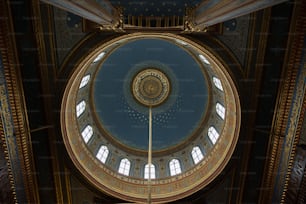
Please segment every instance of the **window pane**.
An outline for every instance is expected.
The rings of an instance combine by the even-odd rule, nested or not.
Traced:
[[[219,134],[214,127],[210,127],[208,130],[208,135],[212,143],[215,144],[219,136]]]
[[[200,162],[203,158],[203,156],[202,152],[198,146],[197,146],[193,148],[192,153],[191,151],[192,157],[193,159],[195,164],[199,163],[199,160]]]
[[[84,76],[81,81],[79,88],[80,89],[87,85],[90,79],[90,75],[89,74],[85,76]]]
[[[109,153],[109,151],[107,147],[108,146],[101,146],[96,156],[102,163],[105,163]]]
[[[213,81],[215,85],[219,90],[223,91],[222,83],[221,83],[220,79],[219,79],[215,77],[213,77]]]
[[[94,60],[93,63],[95,63],[102,59],[105,54],[105,52],[100,53]]]
[[[93,134],[93,130],[91,126],[89,125],[87,125],[83,131],[82,130],[82,134],[81,132],[83,138],[86,144],[88,141],[89,141]]]
[[[207,64],[211,64],[210,63],[207,59],[207,58],[200,54],[199,56],[202,61]]]
[[[77,103],[76,110],[76,114],[78,118],[85,110],[86,104],[84,100],[82,101],[78,104]]]
[[[170,173],[171,176],[173,176],[181,173],[181,167],[179,162],[180,161],[176,159],[172,159],[169,163]]]
[[[177,39],[176,38],[176,42],[185,46],[186,44],[187,46],[187,43],[181,40]]]
[[[119,166],[118,172],[122,174],[127,176],[129,175],[130,167],[130,162],[129,160],[125,158],[126,159],[122,159]]]
[[[225,116],[225,110],[224,106],[219,103],[217,103],[216,106],[216,111],[219,116],[224,120]]]
[[[149,179],[149,164],[146,164],[145,166],[144,173],[144,177],[145,179]],[[151,179],[155,179],[156,178],[155,171],[155,165],[151,164],[151,173],[150,171],[151,175]]]

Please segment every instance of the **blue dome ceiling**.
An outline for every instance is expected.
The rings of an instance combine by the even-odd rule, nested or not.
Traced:
[[[189,195],[209,183],[222,171],[229,160],[238,139],[240,123],[240,111],[239,96],[234,84],[222,63],[206,48],[188,39],[178,35],[154,33],[134,33],[109,40],[96,46],[89,55],[81,60],[68,83],[63,98],[61,116],[63,138],[69,154],[75,164],[85,177],[99,189],[115,196],[135,202],[147,202],[145,193],[148,187],[145,171],[148,163],[148,106],[152,106],[153,112],[153,142],[152,163],[155,167],[156,178],[152,184],[152,197],[155,203],[161,200],[166,202]],[[158,99],[166,92],[166,98],[152,105],[141,99],[143,97]],[[173,160],[181,171],[174,170]],[[162,78],[153,78],[157,72]],[[83,109],[80,114],[80,106],[84,101]],[[137,93],[137,88],[143,89]],[[145,75],[150,72],[154,75]],[[216,106],[221,104],[221,109]]]
[[[200,124],[204,120],[209,99],[207,84],[205,73],[192,55],[184,49],[177,45],[168,41],[160,39],[138,39],[124,44],[108,54],[107,59],[104,60],[95,76],[93,90],[94,105],[95,111],[102,127],[108,134],[120,143],[131,148],[139,150],[146,150],[148,146],[148,108],[138,103],[132,94],[131,85],[133,77],[140,71],[149,68],[154,68],[163,72],[168,78],[170,82],[171,92],[167,100],[159,106],[153,108],[153,151],[163,150],[177,145],[186,140],[201,127]]]

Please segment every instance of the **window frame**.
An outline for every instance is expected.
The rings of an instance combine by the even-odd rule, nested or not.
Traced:
[[[92,62],[94,64],[101,60],[104,56],[106,53],[107,52],[102,52],[98,55],[97,56]]]
[[[169,165],[170,175],[173,176],[177,175],[183,172],[182,171],[182,170],[180,162],[178,159],[172,159],[171,161],[170,159]]]
[[[146,164],[144,168],[144,179],[149,179],[149,164]],[[151,175],[151,179],[156,179],[156,169],[154,164],[151,164],[151,173],[150,171]]]
[[[200,54],[198,55],[201,61],[208,65],[210,65],[210,63],[206,57],[204,55]]]
[[[76,106],[76,115],[78,119],[83,113],[84,113],[86,108],[86,104],[85,100],[83,100],[79,102]]]
[[[221,103],[217,102],[215,108],[216,108],[216,112],[219,117],[223,120],[225,119],[226,109],[225,108]]]
[[[216,88],[223,92],[224,91],[221,80],[218,78],[214,76],[213,77],[213,82]]]
[[[214,126],[210,126],[208,129],[207,134],[209,138],[212,143],[212,144],[216,144],[216,143],[220,136],[219,132],[218,132]]]
[[[105,145],[101,145],[96,155],[96,158],[104,164],[105,164],[109,154],[109,150],[107,146]]]
[[[129,176],[131,164],[130,160],[126,159],[128,158],[124,158],[120,160],[119,168],[118,169],[118,173],[122,174],[126,176]]]
[[[82,131],[81,134],[83,139],[86,144],[87,144],[92,137],[93,135],[93,130],[92,126],[88,124]]]
[[[193,158],[194,164],[198,164],[204,157],[203,153],[200,148],[199,146],[194,146],[191,152],[192,158]]]
[[[86,86],[90,80],[91,76],[91,74],[86,74],[88,75],[83,76],[83,78],[82,78],[80,83],[79,88],[80,89]]]

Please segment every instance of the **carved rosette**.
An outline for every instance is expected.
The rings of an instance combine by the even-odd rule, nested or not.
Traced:
[[[132,82],[132,93],[134,97],[137,101],[143,105],[148,106],[157,106],[161,104],[168,98],[170,91],[170,83],[168,79],[165,74],[160,71],[156,69],[145,69],[137,74],[134,78]]]

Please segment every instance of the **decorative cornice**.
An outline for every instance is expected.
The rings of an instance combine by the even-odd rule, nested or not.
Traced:
[[[287,190],[284,196],[284,203],[304,203],[303,198],[305,193],[302,188],[303,186],[303,178],[305,174],[306,176],[306,159],[305,161],[306,155],[306,149],[302,147],[298,146],[296,150],[296,153],[290,177],[290,179],[288,182]],[[300,199],[300,201],[297,200]]]
[[[295,34],[292,46],[288,50],[291,54],[290,53],[289,63],[288,67],[293,70],[297,70],[296,75],[292,75],[295,79],[294,88],[294,92],[289,94],[292,95],[292,100],[289,115],[288,113],[289,120],[287,121],[287,125],[285,135],[285,143],[283,147],[282,157],[280,161],[279,172],[286,172],[285,180],[283,182],[281,176],[279,177],[280,185],[276,185],[284,188],[281,197],[281,203],[285,203],[286,191],[287,191],[295,155],[296,151],[296,147],[298,143],[300,137],[301,131],[300,132],[302,123],[298,121],[300,121],[303,116],[303,102],[305,95],[306,87],[305,89],[306,69],[306,54],[305,50],[306,44],[306,40],[305,36],[306,32],[306,3],[303,1],[296,2],[294,12],[296,12],[296,20],[294,17],[295,23]]]
[[[0,4],[1,14],[5,17],[0,20],[0,43],[2,60],[2,64],[4,68],[5,84],[1,90],[2,118],[5,122],[0,128],[4,128],[4,135],[1,135],[7,160],[10,181],[13,189],[16,202],[39,203],[39,199],[36,178],[31,172],[35,172],[34,162],[32,156],[31,140],[30,136],[25,104],[25,100],[23,96],[23,91],[19,69],[18,55],[14,38],[14,35],[10,35],[10,33],[14,33],[12,18],[10,11],[9,1],[1,1]]]
[[[260,202],[270,202],[273,196],[273,201],[280,200],[284,203],[284,199],[291,171],[297,144],[299,136],[297,130],[299,129],[296,125],[299,119],[302,104],[300,99],[303,99],[303,80],[305,76],[305,67],[301,67],[299,65],[302,61],[302,51],[304,43],[305,29],[305,24],[301,15],[305,15],[305,9],[297,1],[294,6],[293,15],[291,21],[291,25],[289,33],[294,33],[294,35],[289,35],[288,40],[286,53],[283,65],[282,80],[279,87],[279,91],[275,108],[274,115],[270,137],[268,152],[267,154],[269,159],[266,161],[264,178],[262,184],[262,188],[266,189],[260,196]],[[283,194],[282,198],[279,197]]]

